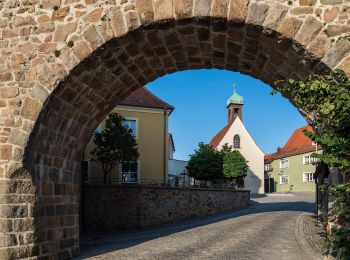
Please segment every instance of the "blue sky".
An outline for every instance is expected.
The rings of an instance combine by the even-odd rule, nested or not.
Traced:
[[[208,143],[217,132],[226,125],[227,121],[226,101],[233,93],[233,83],[237,85],[237,93],[244,97],[243,118],[243,122],[260,148],[266,153],[274,152],[278,146],[283,146],[294,130],[306,124],[305,120],[291,103],[280,95],[270,96],[271,91],[271,87],[258,80],[248,76],[233,72],[218,70],[187,70],[189,71],[179,72],[161,77],[145,86],[159,97],[171,105],[176,106],[169,119],[169,131],[173,134],[176,151],[174,157],[177,159],[187,160],[189,156],[197,147],[199,142]]]

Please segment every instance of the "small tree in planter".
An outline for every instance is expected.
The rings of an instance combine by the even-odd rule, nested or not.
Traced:
[[[219,151],[216,150],[210,146],[199,142],[199,149],[194,151],[196,152],[191,155],[187,165],[188,175],[194,179],[207,181],[210,180],[218,179],[222,178],[222,157]]]
[[[111,174],[112,170],[124,162],[135,163],[139,156],[139,154],[136,141],[132,134],[132,130],[124,125],[124,118],[117,113],[110,113],[107,118],[105,124],[105,128],[100,132],[95,132],[93,136],[93,140],[95,147],[91,152],[92,160],[101,164],[104,175],[104,184],[106,184],[107,178],[108,176],[110,184]]]
[[[240,187],[244,187],[244,177],[247,176],[248,166],[247,161],[244,157],[240,152],[236,150],[232,150],[232,146],[224,145],[221,151],[223,158],[223,173],[224,177],[231,180],[235,180],[236,184]]]

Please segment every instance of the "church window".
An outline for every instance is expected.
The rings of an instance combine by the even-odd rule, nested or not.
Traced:
[[[233,140],[233,144],[234,148],[240,148],[240,139],[239,135],[235,135]]]

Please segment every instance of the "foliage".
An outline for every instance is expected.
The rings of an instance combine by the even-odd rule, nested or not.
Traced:
[[[315,75],[308,76],[305,80],[300,81],[294,80],[282,81],[276,82],[276,90],[271,94],[275,94],[278,91],[289,98],[305,117],[314,130],[314,132],[304,131],[305,135],[321,146],[323,151],[323,154],[313,154],[313,156],[319,158],[321,163],[327,166],[335,166],[343,172],[348,172],[350,167],[350,80],[343,71],[338,70],[333,74],[320,77]],[[328,235],[328,239],[333,247],[341,249],[343,259],[350,259],[350,195],[350,184],[345,185],[321,185],[321,191],[328,190],[335,199],[335,202],[330,213],[337,222]],[[317,176],[321,184],[325,176]]]
[[[226,178],[232,179],[241,177],[245,177],[247,174],[248,169],[248,165],[246,160],[240,152],[236,150],[232,150],[232,146],[224,145],[221,151],[223,158],[223,176]]]
[[[328,189],[331,196],[335,198],[331,211],[330,210],[329,218],[332,223],[331,231],[327,239],[331,246],[332,247],[330,251],[337,253],[338,249],[342,249],[341,255],[341,259],[350,259],[350,230],[349,226],[350,220],[350,185],[349,184],[345,185],[325,185],[321,188]]]
[[[139,155],[135,138],[133,137],[132,130],[125,126],[123,117],[116,113],[110,113],[107,118],[105,122],[105,128],[100,132],[96,131],[93,136],[93,140],[95,147],[91,152],[92,160],[100,163],[102,167],[104,174],[104,183],[106,183],[106,179],[109,174],[109,180],[111,176],[111,171],[119,165],[124,162],[134,163],[138,159]]]
[[[305,131],[305,134],[318,144],[322,146],[323,154],[314,154],[313,156],[320,158],[320,160],[329,165],[335,166],[341,169],[346,169],[350,167],[350,80],[343,71],[338,70],[334,75],[320,77],[315,75],[311,75],[302,81],[292,80],[276,82],[276,91],[272,91],[274,95],[279,90],[284,96],[288,96],[306,118],[308,122],[314,129],[314,133]]]
[[[186,168],[187,168],[189,176],[194,178],[198,180],[211,180],[218,179],[222,178],[222,157],[221,153],[210,146],[202,143],[199,143],[198,149],[191,155]]]

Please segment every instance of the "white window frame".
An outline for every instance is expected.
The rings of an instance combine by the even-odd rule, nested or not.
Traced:
[[[289,175],[283,174],[285,175],[281,175],[280,178],[280,184],[288,184],[289,182]],[[283,178],[284,176],[287,180],[287,182],[282,182]]]
[[[269,162],[268,164],[264,164],[264,169],[265,171],[269,171],[271,169],[271,165]]]
[[[280,159],[280,169],[284,169],[289,167],[289,159]],[[282,167],[282,162],[285,161],[287,162],[287,166]]]
[[[125,120],[134,121],[135,121],[136,127],[135,125],[135,130],[136,132],[134,138],[137,139],[138,139],[139,131],[139,121],[138,123],[139,119],[138,118],[128,117],[124,117]]]
[[[122,168],[122,164],[120,164],[119,171],[120,184],[121,183],[127,184],[130,183],[140,183],[141,181],[140,176],[141,178],[140,174],[141,162],[140,160],[135,161],[137,162],[137,182],[123,182],[122,179],[122,175],[123,173]]]
[[[241,149],[241,139],[240,135],[236,134],[235,134],[233,138],[233,149]],[[238,146],[240,147],[235,147],[235,139],[236,135],[238,138],[238,142],[239,140]]]
[[[318,158],[312,157],[311,154],[309,155],[304,155],[303,158],[303,164],[306,165],[316,163],[318,160]],[[307,164],[305,158],[307,157],[309,158],[309,162]]]
[[[314,182],[315,180],[315,172],[304,172],[303,175],[303,182]],[[312,175],[310,176],[314,176],[313,177],[310,181],[309,176],[311,173]],[[307,178],[305,177],[308,176]]]

